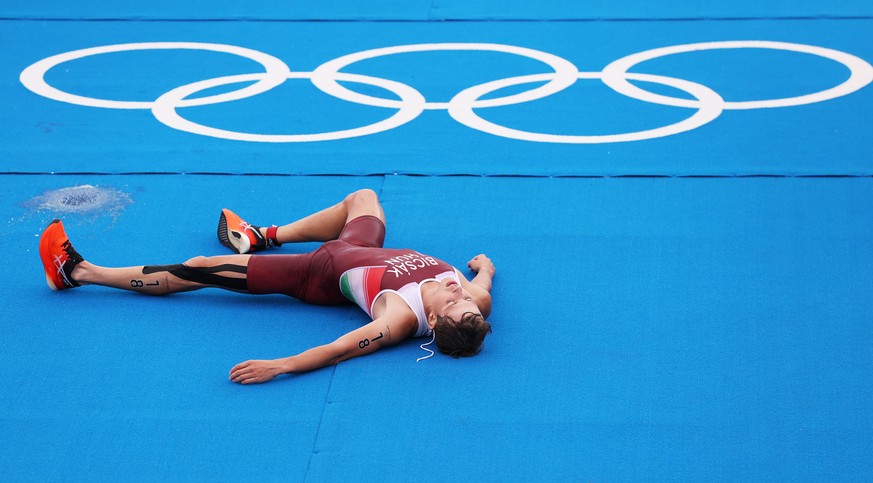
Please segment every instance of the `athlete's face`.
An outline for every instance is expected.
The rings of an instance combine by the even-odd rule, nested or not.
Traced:
[[[468,291],[464,290],[460,284],[451,278],[446,278],[441,281],[435,292],[432,304],[432,311],[435,316],[449,317],[456,321],[460,321],[464,314],[471,312],[475,314],[482,314]]]

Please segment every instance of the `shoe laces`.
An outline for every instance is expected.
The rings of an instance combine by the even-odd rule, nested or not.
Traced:
[[[54,260],[53,262],[58,274],[62,277],[67,286],[72,287],[80,285],[71,279],[67,272],[67,264],[72,262],[73,265],[69,267],[69,273],[71,274],[73,269],[78,263],[82,261],[82,257],[75,250],[68,239],[61,244],[61,249],[63,250],[63,254],[54,256]]]
[[[75,286],[68,277],[64,269],[65,265],[72,257],[70,251],[72,246],[68,239],[61,246],[64,252],[63,254],[54,256],[54,262],[53,262],[58,274],[62,277],[66,285],[71,286]]]

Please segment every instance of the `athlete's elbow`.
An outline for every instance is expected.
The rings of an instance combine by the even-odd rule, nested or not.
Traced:
[[[492,306],[492,302],[490,294],[485,293],[476,300],[477,305],[481,312],[484,317],[487,318],[490,316]]]
[[[313,348],[295,356],[290,357],[288,365],[289,367],[288,373],[303,373],[315,370],[332,365],[337,364],[342,361],[342,353],[332,344],[328,344]]]
[[[342,340],[338,340],[328,345],[330,357],[328,363],[331,365],[335,365],[354,357],[353,348],[350,344]]]

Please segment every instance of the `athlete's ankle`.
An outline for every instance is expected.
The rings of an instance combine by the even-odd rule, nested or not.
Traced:
[[[279,247],[283,244],[278,238],[278,227],[274,225],[273,226],[262,228],[261,229],[268,246],[275,247]]]
[[[83,260],[77,264],[70,273],[70,278],[77,283],[81,285],[87,284],[88,275],[94,266],[90,263],[84,260]]]

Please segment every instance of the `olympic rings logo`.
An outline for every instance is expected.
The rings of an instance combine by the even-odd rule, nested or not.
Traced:
[[[445,110],[456,121],[475,130],[507,138],[535,142],[584,144],[628,142],[664,137],[696,129],[719,117],[723,111],[787,107],[826,101],[853,93],[873,81],[873,66],[862,59],[844,52],[810,45],[770,41],[719,41],[669,46],[632,54],[610,63],[599,72],[581,72],[570,61],[548,53],[527,48],[493,43],[434,43],[395,46],[362,51],[330,60],[310,72],[294,72],[280,59],[258,51],[231,45],[189,42],[154,42],[119,44],[71,51],[40,60],[23,70],[19,79],[25,87],[37,94],[58,101],[85,106],[114,109],[149,109],[157,120],[174,129],[200,135],[239,141],[282,143],[328,141],[365,136],[397,128],[415,119],[425,110]],[[666,76],[629,72],[633,68],[648,60],[684,53],[720,49],[765,49],[796,52],[822,57],[849,68],[849,78],[840,84],[825,90],[795,97],[748,101],[727,101],[709,87],[693,82]],[[59,90],[45,82],[45,73],[64,62],[107,53],[159,49],[205,50],[235,55],[255,61],[263,67],[263,72],[225,76],[196,82],[172,89],[151,102],[119,101],[80,96]],[[531,132],[514,129],[485,120],[476,110],[534,101],[558,93],[580,80],[597,79],[618,93],[640,101],[695,110],[688,118],[674,124],[637,132],[603,135],[565,135]],[[313,134],[257,134],[224,130],[199,124],[182,117],[179,108],[230,102],[265,93],[290,79],[309,79],[312,84],[325,93],[348,102],[396,110],[388,119],[357,128]],[[525,57],[544,63],[549,72],[505,78],[466,88],[446,102],[431,102],[412,86],[391,80],[340,71],[360,61],[391,55],[427,51],[492,51]],[[338,82],[376,86],[395,94],[400,100],[374,97],[350,90]],[[665,85],[688,93],[693,99],[671,97],[647,91],[629,81]],[[543,84],[526,91],[502,97],[483,99],[486,95],[507,87],[528,84]],[[220,94],[196,98],[190,97],[207,89],[245,83],[243,88]]]

